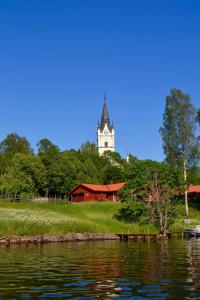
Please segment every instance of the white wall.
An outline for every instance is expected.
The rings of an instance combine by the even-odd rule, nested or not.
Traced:
[[[104,152],[105,151],[109,150],[113,152],[115,151],[115,133],[113,128],[111,131],[108,128],[107,124],[106,123],[102,132],[98,127],[97,136],[97,142],[99,154],[102,155]],[[107,147],[106,145],[107,142]]]

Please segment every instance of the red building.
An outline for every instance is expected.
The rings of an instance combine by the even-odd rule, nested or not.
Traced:
[[[125,183],[119,183],[115,184],[104,185],[88,184],[81,184],[74,188],[69,194],[69,198],[71,202],[80,202],[99,201],[107,201],[105,200],[112,201],[116,201],[120,200],[120,198],[118,192],[121,188],[123,188]]]
[[[188,196],[190,200],[200,200],[200,185],[195,185],[197,186],[193,185],[190,185],[188,189]]]
[[[191,193],[200,194],[200,185],[195,185],[197,186],[193,185],[190,185],[188,189],[188,193]]]

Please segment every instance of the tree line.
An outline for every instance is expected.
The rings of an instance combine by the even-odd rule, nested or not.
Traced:
[[[1,172],[0,179],[0,193],[2,198],[6,195],[11,195],[14,197],[50,197],[65,198],[70,190],[75,186],[83,182],[88,183],[105,184],[112,181],[117,182],[123,179],[121,166],[126,162],[116,153],[106,156],[100,157],[95,144],[88,142],[84,143],[78,150],[73,149],[61,151],[58,146],[54,144],[48,139],[41,139],[37,144],[37,153],[34,152],[30,144],[26,138],[22,137],[15,133],[10,133],[0,144],[0,168]],[[113,165],[110,156],[114,156],[116,161],[120,162],[120,167]]]
[[[114,153],[107,151],[104,156],[99,156],[96,145],[88,141],[82,145],[79,150],[72,149],[63,151],[56,145],[46,138],[40,140],[37,144],[37,153],[34,153],[28,140],[15,133],[8,134],[6,138],[0,143],[0,194],[2,198],[6,195],[11,195],[14,197],[33,197],[37,196],[48,197],[66,198],[68,193],[72,188],[80,183],[89,183],[102,184],[115,183],[123,181],[127,183],[122,193],[122,198],[126,203],[126,210],[122,213],[122,217],[127,214],[127,218],[137,218],[136,214],[141,211],[141,199],[149,203],[154,203],[154,210],[158,211],[171,201],[175,193],[181,189],[181,193],[185,193],[185,198],[186,216],[189,215],[187,193],[187,189],[190,184],[200,184],[200,169],[199,165],[200,157],[199,142],[200,138],[198,134],[200,126],[200,111],[193,106],[190,96],[177,89],[172,89],[165,99],[165,107],[163,115],[163,125],[159,130],[162,138],[165,157],[164,162],[158,162],[150,160],[141,160],[131,154],[128,162],[118,153]],[[162,222],[166,222],[164,218],[162,215]],[[155,205],[157,202],[157,209]]]

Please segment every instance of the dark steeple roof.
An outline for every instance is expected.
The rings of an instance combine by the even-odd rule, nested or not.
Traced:
[[[113,126],[114,125],[111,125],[108,111],[107,106],[106,100],[106,96],[104,94],[104,102],[103,109],[101,117],[101,122],[99,126],[99,127],[101,130],[102,132],[105,126],[106,123],[107,125],[109,130],[112,130]]]

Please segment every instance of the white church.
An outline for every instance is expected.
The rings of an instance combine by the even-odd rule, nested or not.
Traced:
[[[110,151],[114,152],[115,150],[115,131],[113,125],[113,123],[111,124],[107,107],[106,98],[106,96],[104,96],[104,102],[103,109],[101,117],[101,121],[102,122],[98,123],[97,134],[97,143],[99,155],[103,155],[104,152],[109,150]]]

